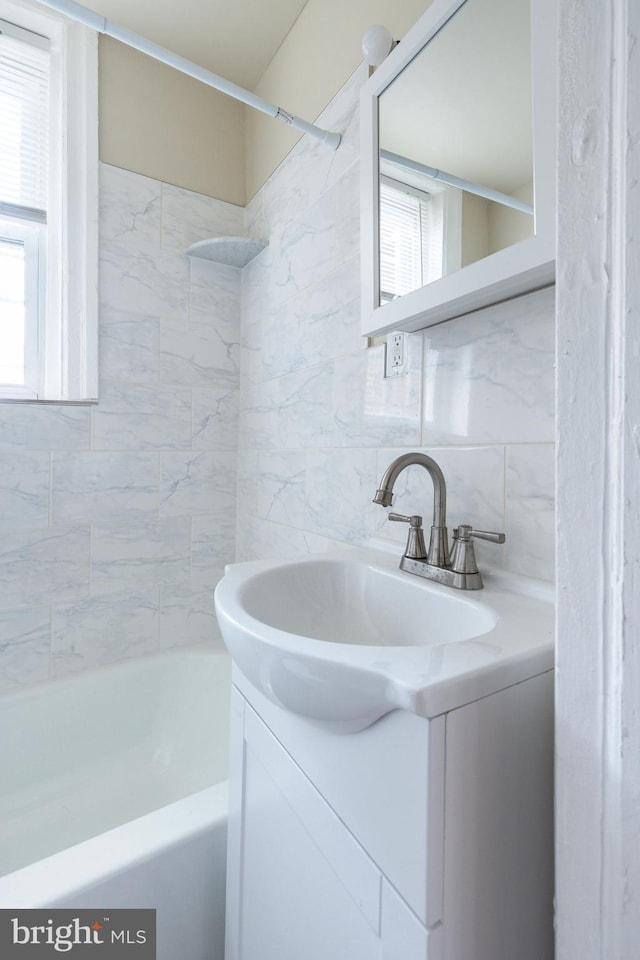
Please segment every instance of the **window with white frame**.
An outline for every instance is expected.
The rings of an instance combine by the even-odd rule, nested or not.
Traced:
[[[382,302],[388,301],[419,288],[430,280],[442,277],[443,238],[441,205],[436,204],[429,193],[387,177],[381,177],[380,190],[380,285]]]
[[[385,303],[461,268],[461,191],[431,181],[426,189],[381,173],[379,198],[380,264],[380,300]],[[416,177],[417,183],[425,179]]]
[[[49,185],[49,131],[50,43],[49,39],[0,20],[0,182],[0,392],[6,397],[33,399],[38,397],[38,345],[42,338],[45,304],[47,202]]]
[[[97,37],[93,32],[57,14],[51,14],[24,0],[0,0],[0,400],[87,401],[97,398]]]

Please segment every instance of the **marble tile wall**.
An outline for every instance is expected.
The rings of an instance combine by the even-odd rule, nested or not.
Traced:
[[[100,402],[96,407],[0,404],[0,688],[38,682],[123,658],[218,636],[211,595],[225,563],[234,558],[240,345],[240,271],[185,257],[188,244],[215,234],[240,234],[243,230],[243,209],[102,164],[100,234]]]
[[[548,288],[445,323],[411,336],[409,374],[390,380],[383,379],[383,346],[365,349],[359,334],[359,193],[357,93],[364,76],[358,71],[318,120],[324,127],[343,131],[343,143],[335,154],[316,143],[301,142],[246,208],[247,226],[252,235],[270,239],[268,248],[242,271],[242,336],[238,515],[238,556],[246,559],[324,551],[336,543],[360,543],[374,536],[404,543],[406,528],[386,521],[386,510],[371,503],[379,478],[394,457],[411,449],[427,452],[441,464],[447,480],[449,527],[466,521],[481,529],[506,531],[506,546],[477,543],[479,562],[548,581],[554,577],[554,294]],[[424,470],[412,467],[401,476],[394,505],[399,512],[424,514],[427,527],[432,508],[431,482]]]
[[[382,347],[365,348],[359,334],[359,195],[357,93],[364,76],[358,71],[319,120],[344,135],[337,153],[304,139],[245,210],[106,165],[101,166],[100,402],[96,407],[0,404],[0,689],[38,682],[123,658],[217,635],[211,595],[225,563],[234,558],[289,557],[382,536],[399,549],[406,532],[370,501],[385,467],[400,451],[423,450],[438,459],[448,480],[449,526],[463,521],[508,533],[505,547],[477,544],[481,562],[550,581],[554,574],[553,384],[554,334],[553,290],[542,290],[410,336],[408,375],[385,381]],[[215,234],[245,233],[269,240],[269,246],[242,271],[185,258],[188,244]],[[400,478],[395,508],[430,515],[432,496],[427,474],[413,467]]]

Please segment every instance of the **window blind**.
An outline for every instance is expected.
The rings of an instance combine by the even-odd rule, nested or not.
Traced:
[[[49,40],[38,35],[0,20],[0,217],[3,213],[27,219],[45,221],[46,217],[49,171],[49,69],[50,65]]]
[[[437,211],[429,194],[404,185],[396,187],[390,179],[382,179],[380,185],[380,279],[381,301],[387,301],[419,288],[425,283],[442,275],[443,238],[442,212],[439,205]]]
[[[380,187],[380,285],[382,299],[391,299],[411,291],[421,286],[422,264],[422,255],[420,203],[417,197],[401,191],[382,181]]]

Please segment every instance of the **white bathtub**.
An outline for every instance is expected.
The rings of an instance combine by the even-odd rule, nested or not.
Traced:
[[[119,664],[0,696],[0,908],[48,907],[91,908],[148,907],[157,909],[158,960],[223,960],[227,800],[227,772],[230,663],[226,654],[198,646]]]

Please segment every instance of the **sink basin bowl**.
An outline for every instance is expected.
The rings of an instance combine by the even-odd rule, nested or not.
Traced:
[[[507,590],[489,576],[481,599],[398,570],[397,559],[379,551],[346,550],[341,554],[309,557],[295,562],[258,562],[230,565],[216,590],[215,604],[222,635],[237,668],[269,699],[283,708],[346,731],[364,728],[391,710],[403,709],[425,717],[435,716],[553,667],[553,605],[547,600]]]
[[[380,566],[338,558],[314,558],[305,562],[279,565],[255,573],[247,578],[238,591],[238,598],[247,616],[271,629],[306,638],[332,643],[379,646],[431,645],[455,642],[484,634],[496,625],[496,613],[484,605],[448,591],[416,589],[415,577],[399,578]]]

